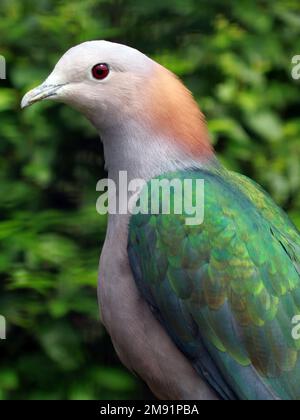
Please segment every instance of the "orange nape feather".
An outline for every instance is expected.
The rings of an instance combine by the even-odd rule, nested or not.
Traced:
[[[152,129],[175,143],[187,153],[193,157],[200,158],[208,158],[214,156],[214,150],[209,140],[209,136],[204,116],[200,110],[190,91],[185,87],[178,77],[168,70],[163,67],[158,65],[149,84],[149,90],[146,95],[147,103],[145,104]]]

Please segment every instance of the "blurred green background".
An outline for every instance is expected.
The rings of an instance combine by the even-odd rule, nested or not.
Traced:
[[[0,53],[7,58],[7,79],[0,82],[0,313],[6,317],[8,325],[7,340],[0,340],[0,399],[91,399],[144,398],[150,395],[144,386],[121,366],[99,321],[96,294],[98,260],[105,233],[106,220],[96,213],[96,182],[105,175],[101,144],[94,129],[78,114],[65,106],[53,103],[42,103],[21,113],[19,106],[22,95],[46,77],[58,59],[68,48],[85,40],[104,39],[125,43],[143,51],[179,75],[194,93],[207,118],[215,147],[221,159],[226,165],[251,177],[263,185],[300,227],[300,84],[291,78],[291,58],[300,52],[300,0],[271,1],[175,0],[0,0]]]

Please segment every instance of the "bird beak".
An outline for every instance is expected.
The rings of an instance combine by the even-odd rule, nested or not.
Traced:
[[[66,84],[47,84],[46,82],[44,83],[38,87],[28,92],[23,98],[21,102],[21,108],[23,109],[37,102],[50,98],[57,96],[57,92]]]

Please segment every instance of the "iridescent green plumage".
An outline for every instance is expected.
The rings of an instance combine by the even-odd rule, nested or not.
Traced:
[[[197,370],[224,399],[300,399],[300,341],[292,337],[293,317],[300,314],[300,235],[284,213],[261,188],[247,178],[218,168],[211,170],[200,169],[164,175],[159,178],[205,179],[205,216],[202,225],[188,226],[185,222],[186,214],[133,215],[130,222],[128,252],[131,265],[139,289],[178,346],[191,361]]]

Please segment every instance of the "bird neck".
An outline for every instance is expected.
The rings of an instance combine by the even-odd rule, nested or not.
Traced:
[[[143,107],[144,111],[143,118],[151,129],[153,133],[157,133],[172,143],[174,148],[181,150],[183,154],[188,155],[195,159],[202,161],[213,157],[214,152],[210,142],[207,128],[205,118],[200,109],[191,92],[185,86],[178,77],[164,67],[157,65],[154,75],[149,82],[145,90]]]
[[[214,163],[216,159],[213,153],[201,155],[193,155],[190,150],[183,147],[174,141],[145,128],[145,126],[138,121],[127,121],[126,123],[103,130],[99,133],[104,146],[105,165],[108,172],[109,178],[117,182],[120,171],[127,171],[128,181],[139,178],[147,181],[154,177],[164,173],[191,168],[208,167]]]

